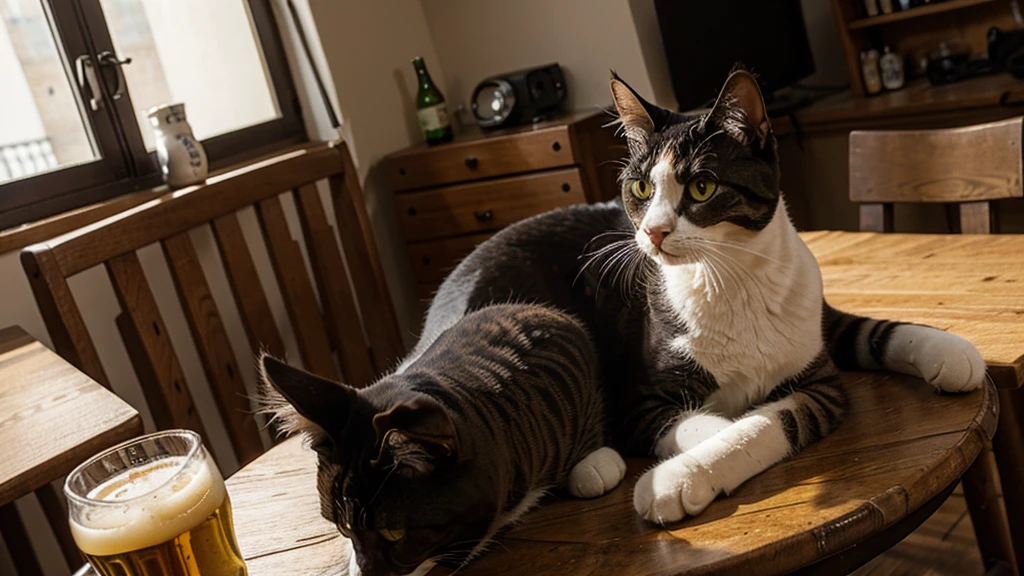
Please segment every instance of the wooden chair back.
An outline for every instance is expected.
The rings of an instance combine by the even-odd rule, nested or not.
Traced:
[[[366,384],[401,355],[403,347],[355,169],[344,143],[314,145],[213,177],[204,184],[176,191],[113,217],[23,251],[22,262],[57,353],[108,388],[110,383],[68,284],[68,278],[100,264],[105,266],[122,311],[116,323],[157,427],[204,430],[178,358],[135,250],[154,243],[160,243],[214,399],[240,464],[250,461],[264,449],[240,370],[189,231],[209,224],[253,354],[263,350],[284,358],[285,347],[259,279],[236,212],[253,206],[305,367],[316,374],[360,386]],[[282,196],[293,197],[313,275],[308,274],[300,247],[289,230],[282,204]],[[323,179],[328,183],[341,240],[340,250],[316,185]]]
[[[942,203],[959,205],[960,228],[963,233],[998,233],[998,217],[994,201],[1024,196],[1024,156],[1022,152],[1022,127],[1024,116],[1001,121],[952,129],[893,131],[853,131],[849,138],[850,200],[860,204],[860,229],[864,231],[893,232],[893,203]]]

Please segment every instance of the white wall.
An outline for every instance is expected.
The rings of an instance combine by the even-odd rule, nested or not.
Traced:
[[[583,110],[609,106],[611,102],[608,86],[609,70],[614,69],[642,94],[652,94],[653,89],[628,0],[518,0],[514,2],[499,2],[495,0],[421,0],[444,75],[434,71],[436,64],[428,60],[434,79],[443,78],[446,98],[452,103],[467,103],[476,84],[488,76],[557,61],[565,71],[568,88],[568,109]]]

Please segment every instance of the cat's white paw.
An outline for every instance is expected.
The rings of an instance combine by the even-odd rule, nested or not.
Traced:
[[[626,471],[625,463],[617,451],[609,447],[602,447],[589,454],[576,464],[570,472],[567,483],[567,489],[572,496],[579,498],[593,498],[603,495],[615,488],[622,480]]]
[[[985,382],[986,365],[978,350],[968,341],[956,335],[934,329],[915,326],[899,327],[900,331],[915,331],[908,335],[900,335],[907,338],[907,346],[912,347],[911,361],[923,378],[937,389],[947,392],[965,392],[977,389]]]
[[[705,413],[691,413],[683,416],[665,432],[655,446],[655,455],[661,458],[667,458],[691,449],[733,424],[732,420],[715,414]]]
[[[645,520],[659,524],[663,524],[680,521],[688,515],[696,515],[703,511],[717,496],[709,471],[692,457],[684,453],[662,462],[642,475],[635,486],[633,502],[635,510]]]

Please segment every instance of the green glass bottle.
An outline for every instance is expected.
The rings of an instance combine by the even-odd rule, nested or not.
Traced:
[[[418,88],[416,100],[419,121],[428,145],[434,145],[449,142],[453,139],[453,134],[444,97],[432,80],[421,57],[415,57],[412,62],[417,74]]]

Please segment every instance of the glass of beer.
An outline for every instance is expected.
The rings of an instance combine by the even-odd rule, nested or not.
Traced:
[[[77,545],[97,572],[104,576],[246,576],[247,572],[235,538],[230,503],[222,476],[196,433],[188,430],[173,430],[140,437],[105,451],[79,466],[66,478],[65,491],[68,501],[71,531]]]

